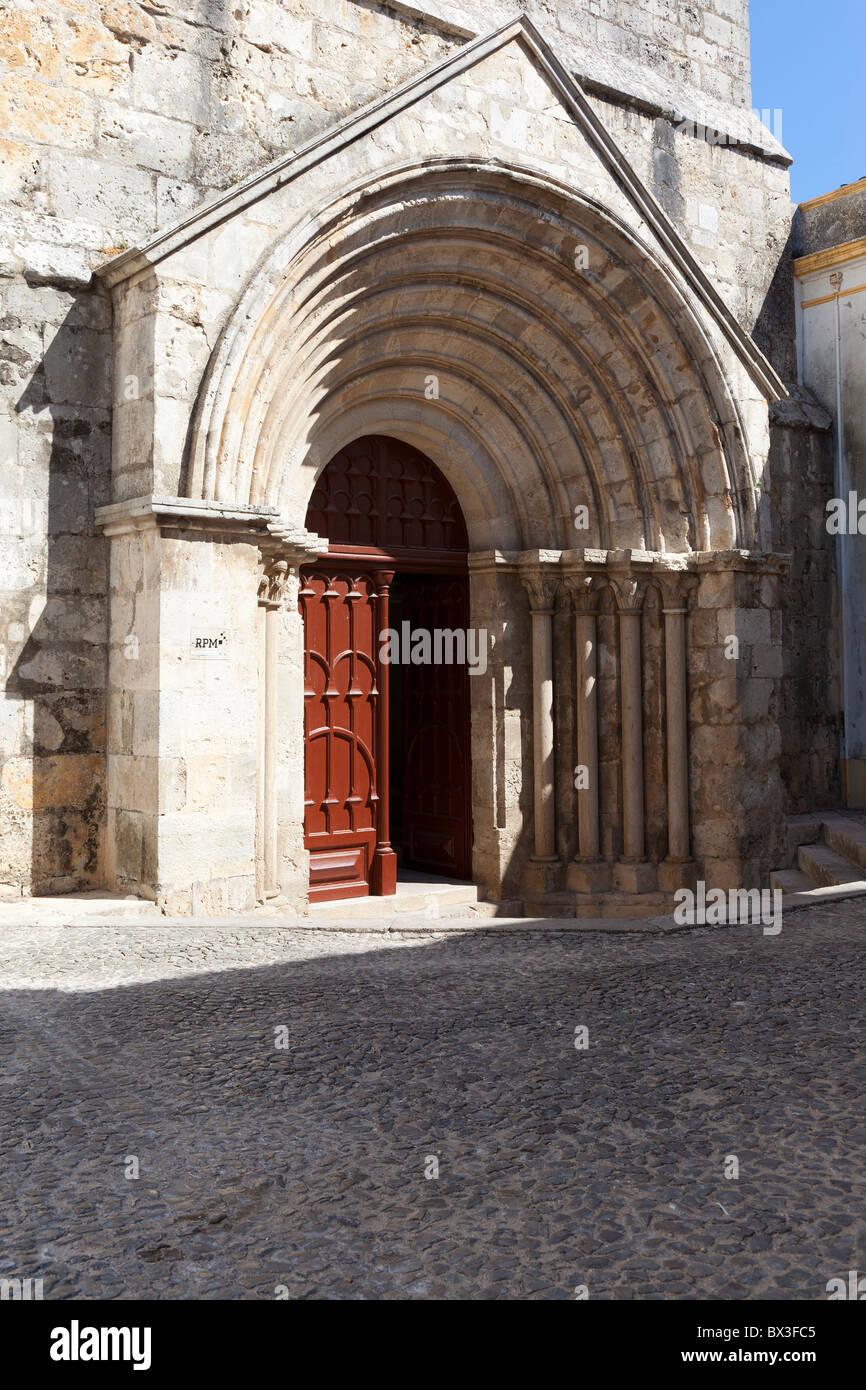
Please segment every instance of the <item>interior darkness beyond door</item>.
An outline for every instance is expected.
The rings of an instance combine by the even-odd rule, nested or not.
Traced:
[[[389,734],[391,781],[391,837],[403,867],[460,879],[469,879],[471,871],[471,822],[469,678],[467,665],[447,662],[416,664],[402,662],[390,666],[391,693]],[[397,632],[424,630],[431,634],[437,629],[466,632],[468,625],[468,579],[466,575],[400,574],[392,582],[390,624]],[[406,645],[401,641],[401,656],[407,656]]]

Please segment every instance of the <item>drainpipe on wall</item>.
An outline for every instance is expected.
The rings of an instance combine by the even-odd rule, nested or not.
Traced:
[[[844,791],[846,804],[850,804],[849,765],[849,718],[847,676],[847,576],[846,570],[847,551],[845,530],[839,529],[836,537],[840,598],[840,667],[842,722],[842,754],[844,773]],[[829,280],[835,295],[835,375],[836,397],[836,449],[835,472],[836,496],[850,503],[845,477],[844,454],[844,419],[843,410],[840,299],[843,280],[842,271],[830,273]]]

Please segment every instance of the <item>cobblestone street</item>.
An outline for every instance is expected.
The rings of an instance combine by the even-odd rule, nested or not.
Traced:
[[[3,1151],[0,1275],[44,1279],[45,1298],[323,1298],[572,1298],[582,1284],[591,1299],[825,1298],[826,1280],[865,1268],[862,963],[866,908],[856,901],[792,913],[776,938],[755,927],[691,930],[666,936],[538,933],[416,936],[320,933],[265,926],[5,929],[0,938]],[[739,1161],[739,1178],[724,1176],[730,1155]],[[290,1046],[276,1047],[285,1025]]]

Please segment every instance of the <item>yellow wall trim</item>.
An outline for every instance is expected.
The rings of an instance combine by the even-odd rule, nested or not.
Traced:
[[[866,254],[866,237],[862,237],[813,254],[797,258],[793,262],[795,276],[799,278],[810,273],[835,266],[857,258]]]
[[[857,192],[866,189],[866,177],[865,177],[825,194],[799,204],[800,209],[810,209],[828,203]]]
[[[843,289],[838,293],[832,293],[818,298],[802,301],[801,308],[804,309],[832,301],[837,298],[844,299],[848,296],[866,290],[866,284],[861,284],[847,289]]]

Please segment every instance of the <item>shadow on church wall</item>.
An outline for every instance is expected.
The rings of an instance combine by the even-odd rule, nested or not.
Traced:
[[[40,287],[40,304],[59,315],[43,325],[43,341],[49,344],[40,360],[20,363],[23,389],[13,404],[19,456],[15,484],[23,560],[4,599],[11,659],[5,682],[5,701],[17,704],[17,740],[6,745],[2,772],[4,852],[0,880],[40,894],[71,892],[101,884],[106,800],[106,745],[107,577],[108,546],[94,527],[94,509],[109,500],[111,425],[111,309],[108,299],[96,292],[73,293]]]
[[[840,805],[842,797],[839,757],[841,726],[838,625],[838,592],[834,541],[825,524],[827,500],[834,494],[832,417],[806,388],[797,386],[794,259],[802,252],[799,214],[795,212],[784,248],[755,324],[754,338],[791,390],[790,399],[770,406],[769,486],[764,488],[764,503],[768,506],[773,550],[791,556],[789,573],[779,592],[782,621],[782,672],[779,717],[781,735],[780,772],[787,792],[787,814],[799,814]]]

